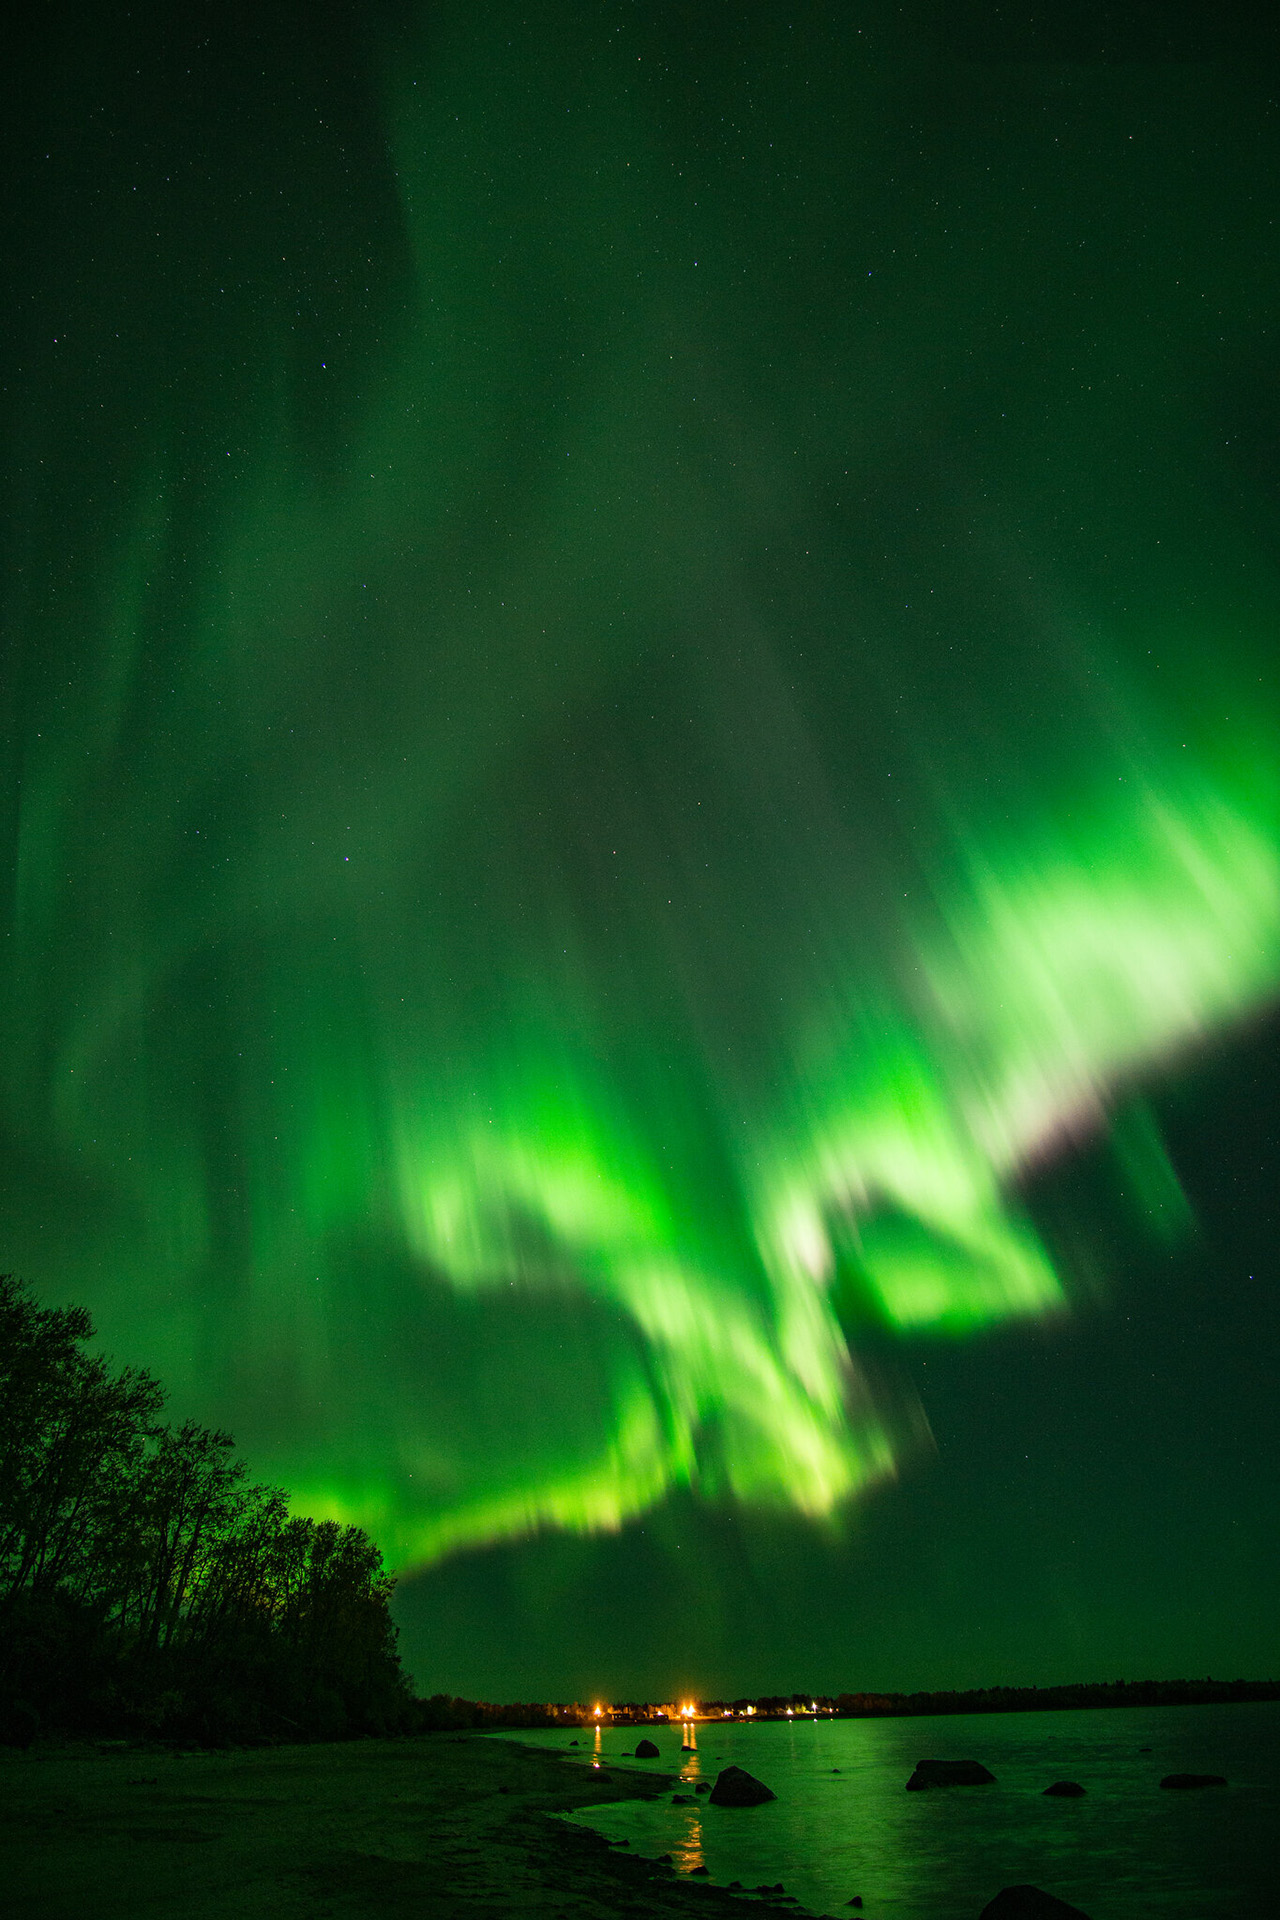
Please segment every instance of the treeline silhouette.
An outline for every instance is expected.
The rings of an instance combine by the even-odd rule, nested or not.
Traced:
[[[911,1694],[845,1693],[821,1702],[843,1717],[880,1717],[1011,1712],[1247,1702],[1280,1699],[1280,1681],[1193,1680],[1078,1683],[1039,1687],[1004,1687],[963,1691],[920,1692]]]
[[[195,1424],[162,1424],[165,1391],[150,1374],[134,1368],[115,1370],[88,1349],[93,1325],[82,1308],[42,1308],[14,1276],[0,1278],[0,1740],[24,1745],[40,1730],[198,1740],[331,1738],[414,1728],[423,1721],[401,1671],[389,1606],[393,1586],[374,1543],[357,1527],[291,1516],[284,1491],[251,1482],[229,1435]]]
[[[587,1710],[564,1705],[558,1707],[540,1703],[516,1703],[498,1704],[439,1694],[413,1701],[407,1721],[407,1730],[417,1732],[488,1730],[502,1727],[531,1728],[587,1724]]]
[[[743,1715],[749,1710],[761,1719],[817,1713],[834,1717],[887,1717],[1064,1710],[1267,1701],[1280,1699],[1280,1681],[1239,1679],[1226,1681],[1206,1680],[1160,1680],[1069,1683],[1044,1687],[1008,1687],[904,1693],[874,1692],[842,1693],[836,1696],[806,1693],[703,1702],[704,1712]]]

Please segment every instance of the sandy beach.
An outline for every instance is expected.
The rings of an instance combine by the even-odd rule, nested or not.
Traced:
[[[597,1836],[547,1816],[624,1797],[651,1798],[671,1789],[670,1777],[615,1768],[602,1778],[584,1762],[505,1741],[439,1734],[416,1739],[179,1754],[160,1749],[48,1748],[0,1755],[0,1910],[65,1920],[138,1920],[181,1915],[186,1920],[267,1920],[268,1916],[495,1916],[559,1916],[595,1920],[624,1916],[742,1914],[743,1902],[721,1889],[677,1878],[670,1869],[611,1848]],[[750,1900],[755,1913],[797,1912],[767,1900]]]

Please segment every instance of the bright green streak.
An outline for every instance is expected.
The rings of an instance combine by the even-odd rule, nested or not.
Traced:
[[[900,368],[886,374],[875,290],[850,297],[827,373],[809,389],[815,344],[786,303],[790,254],[729,174],[687,187],[606,50],[595,70],[497,68],[465,39],[432,70],[398,72],[387,114],[414,286],[366,385],[350,381],[342,457],[321,477],[293,437],[283,325],[223,435],[238,455],[193,507],[178,433],[129,467],[130,508],[79,540],[72,588],[20,607],[13,624],[27,654],[0,1087],[15,1159],[4,1223],[13,1260],[51,1287],[90,1299],[119,1353],[151,1363],[315,1511],[366,1522],[400,1565],[541,1527],[614,1528],[677,1485],[824,1516],[893,1468],[912,1409],[877,1403],[858,1370],[857,1327],[953,1335],[1066,1307],[1066,1287],[1017,1196],[1036,1163],[1125,1114],[1116,1152],[1158,1232],[1178,1229],[1187,1209],[1138,1092],[1173,1059],[1270,1001],[1280,984],[1280,871],[1272,697],[1248,662],[1273,629],[1254,604],[1179,618],[1159,565],[1131,568],[1144,620],[1066,643],[1059,615],[1006,612],[974,607],[966,508],[938,505],[914,559],[910,501],[892,518],[911,592],[939,593],[928,630],[860,594],[886,542],[860,504],[898,455],[902,388],[937,397],[986,346],[988,288],[954,277],[945,326],[919,320],[949,245],[925,222],[917,278],[890,296]],[[1056,417],[1052,454],[1087,500],[1105,413]],[[848,245],[887,258],[897,211]],[[1029,420],[1052,382],[1041,366],[1020,393]],[[673,237],[665,264],[649,262],[655,208]],[[734,248],[769,281],[753,309]]]

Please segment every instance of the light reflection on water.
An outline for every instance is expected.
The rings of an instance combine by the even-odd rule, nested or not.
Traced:
[[[811,1912],[837,1913],[858,1893],[871,1920],[972,1920],[1001,1886],[1030,1881],[1081,1907],[1094,1920],[1196,1915],[1198,1920],[1259,1920],[1280,1914],[1280,1879],[1274,1835],[1280,1831],[1280,1702],[1253,1705],[831,1722],[703,1723],[701,1749],[681,1752],[674,1729],[604,1728],[598,1746],[609,1767],[678,1775],[673,1790],[690,1794],[732,1762],[754,1772],[779,1795],[778,1800],[750,1810],[674,1805],[670,1798],[597,1807],[578,1819],[642,1855],[670,1854],[679,1873],[706,1865],[714,1882],[752,1887],[782,1883]],[[977,1758],[998,1776],[994,1787],[906,1794],[904,1781],[923,1757]],[[1178,1794],[1159,1791],[1159,1778],[1173,1771],[1223,1773],[1231,1783],[1226,1791]],[[1088,1790],[1082,1800],[1044,1799],[1043,1787],[1058,1778],[1078,1779]],[[573,1734],[557,1730],[513,1735],[526,1743],[565,1748]],[[648,1762],[624,1758],[646,1734],[657,1742],[661,1757]]]
[[[696,1807],[678,1809],[677,1836],[669,1849],[676,1871],[688,1874],[706,1865],[703,1847],[703,1832],[701,1810]],[[676,1791],[693,1793],[703,1776],[696,1741],[696,1730],[689,1726],[683,1735],[688,1743],[682,1750]]]
[[[682,1831],[671,1849],[674,1867],[680,1872],[689,1873],[705,1865],[702,1841],[702,1827],[700,1815],[695,1812],[687,1812],[684,1818]]]

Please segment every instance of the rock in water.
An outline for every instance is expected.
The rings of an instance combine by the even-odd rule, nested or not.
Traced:
[[[741,1768],[731,1765],[720,1772],[710,1794],[710,1802],[719,1806],[742,1807],[754,1806],[775,1799],[776,1795],[757,1779]]]
[[[962,1785],[995,1784],[995,1777],[984,1766],[974,1761],[953,1761],[925,1760],[918,1763],[911,1777],[906,1784],[908,1790],[922,1790],[928,1788]]]
[[[1166,1776],[1159,1783],[1161,1788],[1181,1790],[1227,1785],[1227,1780],[1222,1776],[1203,1774],[1180,1773]]]
[[[1073,1781],[1062,1780],[1054,1782],[1044,1790],[1044,1797],[1082,1797],[1086,1791],[1082,1785]]]
[[[646,1738],[639,1742],[635,1750],[635,1757],[646,1758],[659,1758],[659,1750],[655,1743]]]
[[[1088,1920],[1088,1916],[1079,1909],[1032,1885],[1018,1885],[1003,1889],[982,1911],[979,1920]]]

